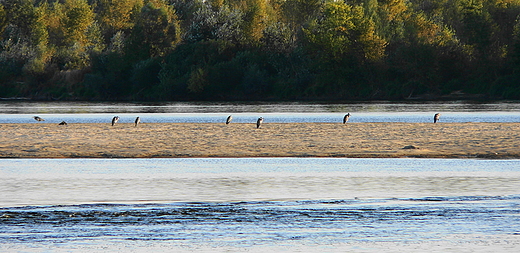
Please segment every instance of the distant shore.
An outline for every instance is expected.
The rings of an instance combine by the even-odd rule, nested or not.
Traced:
[[[265,123],[259,130],[254,123],[219,124],[215,123],[147,123],[136,127],[132,124],[123,123],[112,126],[108,124],[75,124],[61,125],[46,123],[35,123],[31,124],[0,124],[0,158],[164,158],[187,157],[336,157],[381,158],[416,157],[425,158],[520,158],[520,123],[346,123]]]

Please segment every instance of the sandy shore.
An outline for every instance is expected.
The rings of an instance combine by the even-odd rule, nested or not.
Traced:
[[[131,124],[117,124],[113,127],[109,124],[71,124],[64,126],[47,123],[33,124],[0,124],[0,158],[139,158],[164,157],[421,157],[444,158],[520,158],[520,123],[350,123],[346,124],[332,123],[267,123],[257,130],[255,124],[177,123],[148,123],[135,127]]]

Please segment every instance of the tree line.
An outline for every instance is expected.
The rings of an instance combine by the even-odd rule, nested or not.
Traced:
[[[494,99],[520,99],[520,0],[0,0],[0,97],[27,97],[36,99],[125,100],[157,101],[166,100],[309,100],[428,99],[451,98],[461,96]]]

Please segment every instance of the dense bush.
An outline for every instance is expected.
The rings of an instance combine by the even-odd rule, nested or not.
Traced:
[[[28,97],[39,99],[126,100],[290,100],[313,99],[398,99],[421,98],[427,99],[473,97],[496,99],[520,99],[520,0],[360,0],[346,1],[324,0],[5,0],[0,3],[0,97]]]

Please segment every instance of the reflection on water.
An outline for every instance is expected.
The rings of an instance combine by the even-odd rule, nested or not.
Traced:
[[[299,158],[199,158],[188,159],[0,159],[0,242],[0,250],[50,249],[54,250],[147,251],[151,249],[177,251],[281,251],[351,251],[359,252],[388,251],[389,245],[397,252],[416,252],[420,250],[447,252],[483,252],[496,251],[515,252],[520,249],[520,160],[396,159]]]
[[[207,159],[4,159],[0,161],[0,206],[81,204],[90,203],[180,202],[303,200],[314,199],[393,198],[418,198],[426,196],[493,196],[517,194],[520,187],[520,162],[515,160],[386,159],[299,158],[212,158]]]
[[[109,122],[114,115],[121,116],[121,122],[132,123],[136,116],[140,116],[144,123],[174,123],[193,122],[197,123],[206,122],[210,123],[223,122],[229,114],[233,114],[235,123],[254,123],[259,116],[263,116],[266,122],[280,122],[284,123],[299,122],[341,122],[344,114],[348,112],[353,115],[348,122],[431,122],[434,113],[441,112],[441,122],[520,122],[520,103],[512,102],[488,103],[454,102],[405,103],[371,102],[342,104],[334,103],[301,103],[297,102],[285,103],[233,103],[197,102],[141,103],[122,103],[62,102],[0,102],[0,123],[37,123],[31,117],[38,114],[46,119],[45,123],[58,123],[64,120],[71,123],[98,123]]]
[[[136,103],[112,102],[54,102],[0,101],[1,114],[66,114],[89,113],[160,113],[302,113],[333,113],[356,112],[435,112],[488,112],[492,111],[511,112],[520,112],[520,103],[516,101],[490,102],[481,103],[468,101],[436,102],[411,102],[407,103],[382,101],[368,102],[333,103],[325,102],[190,102]]]

